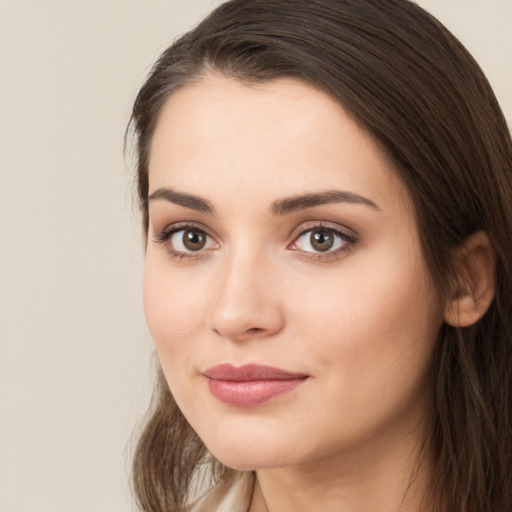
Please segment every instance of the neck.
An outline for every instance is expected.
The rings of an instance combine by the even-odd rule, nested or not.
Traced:
[[[379,512],[426,512],[422,505],[427,489],[430,466],[422,455],[420,448],[411,436],[392,448],[387,442],[380,446],[368,445],[359,449],[332,455],[327,458],[300,465],[258,470],[251,512],[306,512],[320,509],[324,512],[365,512],[369,510],[379,510]]]

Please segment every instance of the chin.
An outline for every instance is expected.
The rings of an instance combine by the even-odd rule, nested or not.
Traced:
[[[258,470],[266,468],[272,468],[281,467],[289,465],[291,461],[286,457],[280,454],[263,452],[255,453],[247,452],[248,449],[237,451],[231,449],[212,453],[222,464],[236,470],[243,471],[249,471]]]
[[[251,432],[247,429],[241,432],[230,431],[214,437],[208,436],[202,438],[204,443],[213,456],[226,466],[242,471],[247,471],[265,468],[280,467],[293,463],[297,457],[297,446],[285,439],[280,435],[272,435],[268,433],[262,432],[260,427],[259,431]]]

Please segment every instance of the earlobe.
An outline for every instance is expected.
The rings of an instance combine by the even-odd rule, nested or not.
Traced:
[[[454,327],[467,327],[477,322],[487,311],[494,297],[495,291],[495,275],[496,257],[494,248],[487,234],[482,231],[478,231],[466,239],[462,245],[456,252],[454,259],[454,264],[456,272],[454,290],[446,305],[444,318],[446,323]]]

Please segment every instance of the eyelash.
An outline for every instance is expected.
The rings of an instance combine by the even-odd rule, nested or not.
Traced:
[[[189,251],[191,252],[179,251],[174,249],[167,243],[173,235],[179,232],[188,230],[203,234],[207,237],[213,240],[213,239],[203,228],[193,223],[188,222],[184,223],[179,223],[168,226],[156,235],[154,239],[155,242],[161,244],[165,244],[172,258],[180,261],[184,259],[188,261],[204,257],[209,250]]]
[[[357,237],[321,222],[309,223],[297,230],[292,234],[293,242],[287,245],[287,249],[301,252],[303,257],[317,261],[334,259],[352,250],[358,242]],[[205,257],[210,252],[218,247],[218,243],[214,242],[215,248],[200,249],[197,251],[182,251],[174,249],[167,242],[177,233],[188,230],[200,233],[212,240],[215,240],[201,227],[193,223],[187,222],[169,225],[153,237],[155,242],[161,244],[166,244],[167,249],[171,257],[179,261],[185,260],[189,261]],[[342,246],[334,250],[328,250],[324,252],[306,251],[302,251],[296,247],[298,240],[306,234],[315,232],[316,231],[323,231],[332,235],[334,239],[342,242]]]
[[[324,261],[337,258],[353,249],[359,241],[354,234],[350,234],[337,228],[333,227],[321,222],[313,222],[300,227],[298,231],[293,234],[293,242],[287,246],[289,250],[301,251],[303,257],[317,261]],[[299,239],[305,235],[315,232],[325,232],[331,234],[334,238],[342,242],[342,246],[334,250],[328,249],[330,250],[324,252],[302,251],[294,247]]]

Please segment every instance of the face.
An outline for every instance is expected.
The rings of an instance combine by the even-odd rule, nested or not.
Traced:
[[[212,453],[227,465],[241,469],[289,466],[343,456],[364,446],[388,446],[412,435],[425,418],[433,347],[442,321],[442,308],[423,260],[410,200],[389,159],[369,135],[339,105],[322,92],[290,79],[248,86],[225,77],[211,76],[174,94],[165,105],[154,136],[149,163],[149,226],[144,285],[145,314],[168,384],[181,411]]]

